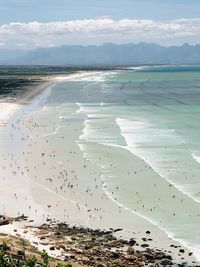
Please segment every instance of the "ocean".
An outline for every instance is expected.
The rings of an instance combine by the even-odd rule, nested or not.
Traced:
[[[100,165],[102,184],[105,191],[116,204],[146,219],[164,231],[170,236],[192,249],[194,252],[199,250],[200,246],[200,143],[200,67],[196,66],[155,66],[114,72],[107,74],[98,74],[92,77],[67,82],[54,88],[48,99],[49,105],[54,105],[61,115],[58,125],[65,123],[65,108],[68,103],[77,105],[77,113],[83,121],[84,129],[77,142],[86,158],[94,160],[94,164]],[[106,153],[105,146],[117,148],[108,157]],[[126,151],[121,158],[122,149]]]

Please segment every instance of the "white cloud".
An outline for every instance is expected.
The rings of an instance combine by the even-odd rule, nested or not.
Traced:
[[[0,47],[4,47],[6,44],[4,42],[0,42]]]
[[[23,43],[24,44],[31,48],[68,44],[87,44],[92,43],[115,42],[125,43],[126,42],[138,42],[142,41],[163,43],[191,41],[200,42],[200,18],[192,19],[183,19],[167,21],[156,21],[144,19],[142,20],[138,20],[124,19],[116,21],[109,18],[98,18],[94,19],[91,19],[44,23],[37,22],[21,23],[12,23],[0,26],[0,41],[2,40],[8,46],[17,46]]]

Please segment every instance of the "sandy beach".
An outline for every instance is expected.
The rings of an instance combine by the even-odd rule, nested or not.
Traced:
[[[23,95],[18,97],[16,100],[9,97],[5,97],[0,100],[0,126],[5,125],[15,112],[30,101],[39,94],[46,89],[49,88],[59,82],[66,81],[70,79],[80,78],[93,74],[94,76],[95,72],[91,72],[79,71],[79,72],[71,74],[64,76],[61,75],[52,77],[45,77],[41,78],[38,84],[31,86],[33,85],[28,85],[26,90]]]
[[[59,110],[55,116],[55,108],[50,106],[46,109],[43,105],[51,89],[60,83],[97,74],[94,72],[82,72],[64,77],[57,77],[51,78],[36,88],[32,89],[17,103],[0,103],[0,108],[3,112],[0,117],[1,129],[1,136],[0,145],[2,149],[0,155],[1,164],[0,193],[1,212],[6,215],[15,217],[24,214],[29,217],[29,222],[23,223],[15,223],[0,228],[1,232],[22,236],[41,250],[45,249],[54,257],[63,257],[62,251],[50,251],[48,245],[42,245],[40,240],[32,229],[24,230],[27,225],[34,226],[40,225],[48,220],[66,222],[71,226],[76,225],[97,229],[114,229],[121,228],[122,230],[115,233],[117,237],[128,239],[134,237],[140,245],[144,243],[143,238],[149,238],[148,244],[150,248],[160,248],[169,253],[179,262],[186,261],[191,262],[197,260],[190,255],[190,251],[184,248],[184,254],[180,253],[180,244],[172,239],[163,231],[143,217],[119,205],[115,196],[108,192],[103,178],[101,158],[95,161],[82,151],[83,144],[79,138],[84,132],[85,127],[83,123],[86,119],[85,114],[81,114],[80,107],[76,104],[68,103],[63,106],[63,114]],[[117,154],[120,158],[126,157],[127,151],[111,146],[104,146],[104,152],[108,159],[113,154]],[[141,161],[135,156],[135,166],[140,170],[144,167]],[[67,122],[60,126],[57,122],[58,118]],[[113,166],[118,162],[113,158]],[[117,192],[118,188],[113,188],[113,192]]]

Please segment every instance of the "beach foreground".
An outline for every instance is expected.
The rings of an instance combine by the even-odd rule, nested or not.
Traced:
[[[151,168],[147,168],[146,163],[136,156],[131,155],[132,159],[130,166],[128,161],[124,161],[123,166],[119,165],[120,159],[130,157],[130,152],[126,149],[112,145],[109,139],[114,138],[115,134],[104,140],[91,149],[89,141],[85,138],[89,114],[89,119],[98,118],[98,112],[90,111],[90,107],[96,110],[105,106],[106,113],[103,118],[109,117],[110,96],[104,95],[107,99],[97,104],[97,99],[102,97],[98,90],[93,88],[97,79],[101,80],[114,73],[76,73],[72,77],[55,78],[47,84],[30,95],[26,104],[18,104],[8,116],[2,118],[1,128],[1,160],[2,164],[1,173],[1,213],[10,216],[16,217],[25,214],[28,218],[28,222],[16,222],[11,225],[7,225],[0,228],[2,232],[21,236],[27,239],[38,248],[47,250],[52,256],[63,258],[66,254],[65,249],[59,249],[55,239],[51,237],[51,242],[44,242],[42,236],[51,232],[52,236],[56,235],[58,222],[63,222],[71,226],[84,226],[77,232],[64,224],[64,230],[77,241],[83,237],[85,228],[106,230],[123,240],[118,241],[113,237],[105,235],[104,244],[110,239],[110,249],[121,249],[120,254],[125,248],[130,258],[125,260],[134,260],[139,264],[142,260],[140,256],[144,258],[144,254],[135,255],[135,251],[139,251],[150,248],[155,250],[147,250],[146,260],[152,259],[152,252],[166,260],[173,260],[178,263],[188,262],[188,266],[196,265],[196,260],[190,250],[169,237],[163,229],[147,219],[147,214],[140,213],[136,210],[131,210],[121,205],[118,199],[118,192],[120,185],[109,186],[105,178],[113,174],[107,170],[120,173],[123,169],[127,175],[132,172],[141,177],[153,177],[156,181],[157,186],[165,188],[165,183],[159,180]],[[105,119],[98,133],[109,127]],[[118,257],[115,253],[100,255],[100,257]],[[89,259],[82,263],[89,264],[93,260]],[[177,194],[175,187],[170,194]],[[96,234],[102,236],[102,232],[97,230]],[[63,235],[62,228],[58,235]],[[89,230],[90,239],[93,232]],[[93,249],[89,240],[87,244]],[[118,261],[115,266],[121,266]],[[159,249],[163,252],[154,252]],[[100,89],[105,91],[106,87]],[[141,170],[146,170],[141,174]],[[82,254],[86,254],[85,249]],[[86,257],[94,256],[90,254]],[[134,254],[134,258],[130,254]]]
[[[36,258],[38,263],[42,263],[41,253],[33,247],[36,245],[40,247],[40,251],[45,251],[48,246],[48,254],[53,256],[55,260],[50,261],[50,266],[57,266],[58,263],[73,264],[71,266],[132,266],[142,266],[150,264],[154,266],[170,266],[174,264],[171,255],[158,249],[151,250],[146,243],[152,240],[149,238],[150,232],[146,233],[147,238],[143,238],[144,243],[140,245],[134,238],[127,240],[120,238],[116,238],[113,234],[121,231],[121,229],[110,229],[109,231],[93,230],[88,228],[76,227],[75,226],[71,227],[64,223],[47,222],[49,223],[36,227],[28,227],[22,232],[25,234],[31,231],[35,235],[34,242],[32,239],[32,247],[30,242],[24,241],[28,239],[22,239],[20,233],[16,228],[15,231],[20,238],[7,235],[7,234],[0,235],[0,240],[7,243],[7,253],[15,257],[20,254],[22,259],[27,259],[32,257]],[[179,249],[181,254],[183,253],[184,249]],[[18,218],[17,221],[23,221],[22,218]],[[181,264],[178,266],[186,266]]]

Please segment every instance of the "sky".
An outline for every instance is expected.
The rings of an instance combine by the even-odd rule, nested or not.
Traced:
[[[39,47],[47,47],[65,45],[79,44],[84,45],[95,44],[99,45],[106,42],[121,43],[126,43],[153,42],[168,46],[171,45],[179,45],[187,42],[193,44],[200,43],[200,0],[0,0],[0,48],[27,49],[31,49]]]

